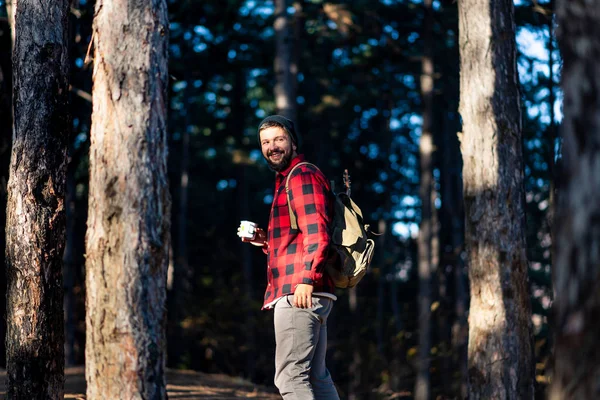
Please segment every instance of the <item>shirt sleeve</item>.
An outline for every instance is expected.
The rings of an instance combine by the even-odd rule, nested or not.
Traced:
[[[329,229],[331,218],[328,201],[329,197],[329,189],[324,178],[312,170],[308,170],[292,175],[289,185],[289,191],[292,210],[296,214],[298,229],[302,237],[302,259],[304,266],[302,273],[302,283],[311,284],[322,277],[330,241],[330,234]]]

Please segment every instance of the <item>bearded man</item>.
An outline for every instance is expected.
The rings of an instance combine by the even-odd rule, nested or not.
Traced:
[[[246,242],[262,247],[267,256],[267,285],[262,309],[274,309],[274,325],[276,345],[275,364],[275,383],[284,400],[340,400],[325,362],[327,343],[327,320],[335,300],[334,285],[325,270],[325,265],[329,260],[330,227],[333,209],[333,197],[329,182],[319,169],[309,163],[297,165],[305,161],[304,155],[298,154],[299,144],[298,135],[292,121],[282,116],[274,115],[264,119],[258,126],[258,138],[262,153],[270,168],[276,172],[274,196],[267,231],[257,228],[254,238],[241,238]],[[298,224],[297,230],[291,229],[288,198]]]

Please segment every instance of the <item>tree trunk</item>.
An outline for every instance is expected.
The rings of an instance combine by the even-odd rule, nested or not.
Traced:
[[[14,114],[15,140],[13,144],[9,178],[6,233],[7,293],[7,370],[8,398],[23,399],[62,399],[64,394],[64,378],[62,256],[65,243],[65,208],[64,204],[68,134],[70,130],[68,99],[68,0],[35,2],[20,0],[15,13],[14,82]]]
[[[554,21],[553,17],[554,13],[547,16],[548,40],[548,64],[549,72],[548,81],[549,99],[548,97],[550,122],[547,128],[547,162],[549,170],[549,192],[547,217],[546,218],[550,235],[553,241],[553,233],[554,219],[556,204],[555,192],[556,188],[556,162],[555,164],[556,153],[555,149],[557,136],[557,128],[555,122],[555,116],[554,107],[556,100],[555,91],[554,74],[553,70],[554,64],[553,56],[554,50],[554,38],[553,29]],[[550,264],[553,265],[554,255],[551,251]],[[549,7],[553,7],[553,2],[550,2]]]
[[[9,35],[2,35],[0,38],[0,267],[5,265],[6,236],[5,233],[6,222],[7,188],[9,173],[11,148],[12,148],[13,127],[12,108],[12,69],[11,60],[12,46]],[[6,326],[6,321],[3,317],[0,321],[0,367],[6,368],[6,353],[5,348]],[[6,310],[6,273],[0,274],[0,310]]]
[[[419,309],[418,321],[419,333],[419,343],[417,373],[415,385],[415,400],[425,400],[430,398],[430,375],[429,371],[431,343],[431,294],[432,254],[432,234],[433,230],[432,211],[433,171],[433,136],[432,132],[434,72],[432,33],[432,0],[424,0],[424,36],[421,79],[421,94],[423,105],[423,119],[422,134],[419,147],[420,159],[420,184],[421,218],[418,241],[418,257],[419,291],[418,299]]]
[[[183,308],[186,302],[188,294],[190,290],[190,279],[192,279],[192,273],[189,265],[187,243],[188,210],[189,178],[190,140],[190,128],[192,108],[192,102],[191,102],[193,82],[188,73],[186,79],[187,85],[185,92],[184,103],[186,106],[185,125],[181,137],[180,182],[179,189],[178,228],[176,260],[175,265],[175,280],[174,284],[176,289],[175,295],[178,300],[176,302],[177,307]]]
[[[376,259],[377,261],[379,272],[379,276],[377,280],[377,301],[376,324],[376,329],[377,351],[379,356],[385,359],[384,348],[384,339],[385,323],[384,319],[386,278],[387,272],[385,255],[386,227],[386,221],[382,216],[378,222],[378,231],[381,235],[377,239],[377,245],[380,250]]]
[[[450,189],[449,196],[452,200],[450,209],[451,231],[451,237],[450,242],[452,251],[453,263],[454,295],[454,304],[455,320],[452,327],[452,341],[455,357],[455,366],[457,363],[460,373],[458,397],[463,399],[468,397],[468,370],[467,351],[468,333],[467,310],[467,282],[463,257],[464,247],[464,222],[462,167],[458,137],[454,135],[454,139],[449,141],[444,152],[448,153],[450,160],[449,183]]]
[[[456,319],[452,327],[452,343],[456,354],[455,358],[460,374],[458,392],[459,398],[464,399],[468,398],[469,389],[468,388],[468,335],[466,274],[461,255],[459,252],[454,272],[455,308]]]
[[[193,282],[193,274],[189,266],[188,251],[187,247],[188,239],[187,233],[188,223],[189,168],[190,150],[190,133],[191,115],[193,111],[193,106],[191,101],[193,88],[193,81],[190,74],[186,72],[185,81],[187,85],[184,91],[184,100],[185,110],[184,125],[181,135],[180,169],[179,180],[179,199],[177,211],[177,231],[175,251],[173,275],[171,284],[168,288],[170,292],[169,314],[172,330],[169,335],[168,357],[170,366],[177,367],[180,363],[185,351],[189,347],[186,342],[182,323],[186,316],[185,307],[191,291],[191,282]]]
[[[564,117],[561,129],[563,144],[563,167],[559,185],[555,235],[556,241],[556,260],[554,270],[555,299],[553,304],[555,313],[555,365],[549,399],[596,399],[600,397],[600,351],[597,344],[600,328],[598,321],[600,305],[600,204],[597,199],[600,194],[600,123],[598,116],[600,109],[600,66],[597,61],[600,54],[600,1],[562,0],[557,3],[558,28],[557,33],[559,46],[563,58],[562,85],[564,96]]]
[[[403,382],[405,382],[407,376],[412,375],[412,369],[406,359],[407,354],[404,335],[400,335],[404,329],[401,311],[401,306],[398,299],[398,278],[394,275],[390,282],[390,294],[389,298],[393,316],[395,329],[393,337],[391,340],[391,346],[389,350],[389,365],[390,377],[388,387],[394,392],[401,391]]]
[[[253,287],[254,277],[253,272],[254,268],[251,251],[254,250],[246,243],[240,242],[239,254],[241,255],[241,260],[244,283],[243,286],[246,308],[244,317],[245,343],[247,350],[245,372],[247,377],[252,380],[256,374],[257,345],[256,334],[256,315],[253,311],[252,306],[255,300]],[[238,169],[239,177],[239,190],[238,205],[240,212],[240,220],[248,218],[251,215],[248,198],[249,200],[250,191],[248,182],[250,173],[247,165],[241,164]]]
[[[276,107],[278,113],[296,122],[297,113],[296,90],[297,65],[294,59],[294,27],[288,9],[291,5],[290,0],[275,0],[275,16],[274,27],[276,35],[276,54],[274,64],[274,68],[276,79],[274,90]]]
[[[8,18],[8,20],[10,27],[11,38],[11,42],[14,48],[15,40],[15,18],[16,6],[17,0],[6,0],[5,4]]]
[[[75,346],[76,320],[76,297],[74,291],[77,265],[76,246],[76,192],[75,169],[71,158],[70,164],[67,168],[65,202],[66,223],[65,244],[65,248],[63,258],[64,301],[65,343],[64,341],[65,361],[67,366],[75,366]]]
[[[468,332],[466,314],[466,294],[464,264],[462,260],[463,244],[463,227],[464,216],[462,210],[462,190],[461,169],[462,169],[458,139],[455,128],[447,116],[453,106],[445,105],[446,115],[443,120],[443,135],[440,153],[442,161],[441,171],[441,181],[443,220],[442,231],[446,233],[444,243],[446,260],[440,272],[446,282],[446,288],[449,292],[450,282],[454,283],[454,298],[442,295],[448,300],[444,308],[455,315],[449,332],[450,336],[449,341],[452,345],[452,359],[447,361],[452,371],[448,371],[448,377],[459,376],[459,384],[455,386],[458,391],[458,397],[462,399],[467,397],[467,358],[466,347]],[[451,267],[451,272],[444,271],[447,267]]]
[[[297,76],[300,69],[300,63],[302,58],[304,38],[306,31],[305,25],[306,21],[306,17],[303,5],[304,0],[293,1],[294,14],[293,25],[293,39],[292,74],[293,95],[294,95],[293,101],[294,109],[295,109],[293,117],[297,119],[297,109],[298,105],[297,103],[298,83]]]
[[[348,400],[356,400],[362,398],[360,394],[362,378],[361,370],[362,366],[362,359],[360,349],[360,335],[358,329],[352,329],[350,335],[350,340],[352,352],[352,360],[349,366],[349,376],[350,378],[348,384]],[[349,309],[351,318],[349,319],[352,321],[359,321],[358,308],[357,286],[348,290]]]
[[[95,38],[93,104],[90,158],[89,211],[86,238],[86,375],[88,399],[165,399],[165,323],[166,277],[169,258],[170,236],[170,202],[167,178],[167,140],[166,136],[168,19],[166,1],[144,1],[132,2],[119,0],[114,2],[97,1],[93,32]]]
[[[257,342],[256,315],[254,305],[256,299],[253,287],[254,278],[253,249],[245,243],[239,241],[239,249],[244,283],[243,288],[245,306],[244,321],[246,356],[245,374],[251,381],[256,377]],[[240,66],[235,70],[233,94],[231,127],[233,132],[244,132],[247,112],[247,93],[246,89],[247,75],[245,67]],[[236,169],[239,184],[238,189],[238,199],[237,206],[239,211],[238,220],[248,219],[251,214],[249,201],[250,195],[250,183],[251,169],[246,161],[242,161]]]
[[[464,163],[463,168],[466,240],[471,288],[468,355],[469,369],[469,391],[471,399],[533,399],[533,380],[534,368],[528,286],[525,229],[523,167],[520,100],[517,83],[514,8],[512,0],[485,2],[477,0],[459,0],[459,44],[461,60],[461,88],[460,111],[463,122],[461,145]]]

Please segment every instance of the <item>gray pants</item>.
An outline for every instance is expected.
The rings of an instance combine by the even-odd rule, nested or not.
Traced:
[[[296,308],[292,306],[293,295],[288,295],[277,302],[274,311],[274,320],[276,345],[275,368],[275,384],[279,390],[284,400],[340,400],[330,374],[326,367],[325,362],[327,343],[327,318],[332,308],[333,300],[317,296],[312,298],[312,308],[308,309]]]

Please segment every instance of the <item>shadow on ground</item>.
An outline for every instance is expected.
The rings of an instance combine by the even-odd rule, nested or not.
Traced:
[[[281,399],[275,389],[261,387],[239,378],[223,375],[207,374],[191,371],[167,370],[167,387],[169,399],[180,399],[191,400],[195,399],[212,400],[228,400],[244,398],[250,398],[270,400]],[[65,399],[85,399],[85,371],[83,366],[65,369]],[[0,396],[4,399],[6,395],[6,370],[0,370]]]

